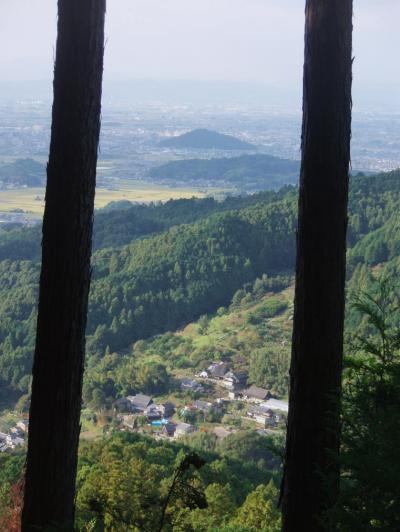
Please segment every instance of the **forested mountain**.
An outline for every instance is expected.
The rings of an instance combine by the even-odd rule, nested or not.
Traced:
[[[279,158],[264,154],[254,154],[229,158],[195,159],[172,161],[150,170],[151,177],[162,182],[176,182],[200,186],[220,185],[231,186],[248,191],[277,189],[287,184],[296,184],[298,180],[299,168],[299,162]]]
[[[243,141],[230,135],[223,134],[213,131],[205,129],[197,129],[181,135],[168,138],[159,143],[160,147],[177,148],[191,148],[200,149],[223,150],[247,150],[256,148],[252,144]]]
[[[93,278],[91,290],[88,329],[88,362],[91,357],[101,358],[108,346],[111,351],[119,350],[140,339],[179,327],[228,303],[238,289],[266,273],[271,277],[293,273],[295,250],[296,192],[290,188],[277,193],[271,192],[240,198],[232,198],[223,203],[207,200],[181,200],[163,205],[141,206],[98,214],[96,220],[96,251],[93,256]],[[36,323],[36,304],[39,267],[39,231],[36,227],[25,232],[16,230],[3,234],[0,240],[0,294],[0,382],[3,393],[27,391]],[[382,259],[379,254],[369,261],[362,249],[379,249],[377,242],[382,239],[387,250],[385,270],[399,268],[395,249],[400,237],[396,233],[396,218],[400,205],[400,171],[377,176],[353,178],[351,183],[349,233],[349,289],[357,287],[361,279],[368,279],[367,263],[376,264]],[[7,252],[13,259],[6,260]]]

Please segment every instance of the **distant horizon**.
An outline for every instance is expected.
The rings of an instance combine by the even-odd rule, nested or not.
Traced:
[[[125,79],[109,78],[104,79],[103,100],[103,105],[118,104],[130,104],[148,103],[156,101],[167,104],[186,104],[207,105],[236,104],[250,107],[255,106],[287,107],[288,112],[301,111],[302,93],[301,87],[281,87],[272,83],[244,81],[240,80],[232,81],[217,79],[171,78],[130,77]],[[400,83],[366,85],[355,82],[353,89],[353,102],[355,111],[365,111],[370,106],[374,107],[371,111],[391,112],[400,113]],[[19,100],[34,101],[38,100],[51,101],[52,97],[52,79],[41,78],[28,80],[0,80],[0,102],[5,103]]]
[[[166,1],[156,0],[116,0],[107,4],[105,61],[104,65],[105,97],[110,85],[119,89],[122,81],[129,84],[145,82],[153,86],[150,96],[160,97],[156,85],[162,84],[165,90],[171,87],[167,100],[180,102],[181,97],[206,102],[205,94],[187,94],[178,85],[178,93],[174,99],[172,84],[191,85],[190,93],[197,93],[193,84],[205,83],[214,86],[210,98],[218,103],[224,100],[273,104],[301,107],[302,75],[304,43],[304,0],[171,0]],[[397,27],[400,16],[400,0],[354,0],[354,101],[356,108],[371,105],[391,110],[400,108],[400,72],[396,65],[397,51],[400,47],[400,34]],[[0,58],[0,76],[3,82],[15,83],[27,80],[41,80],[51,88],[56,37],[57,3],[53,0],[32,0],[26,1],[2,0],[0,10],[0,48],[6,51]],[[253,87],[255,94],[240,94],[240,87]],[[234,88],[234,94],[222,94],[222,85]],[[129,100],[123,90],[119,90],[119,95],[125,102]],[[136,97],[146,97],[146,92],[138,89]]]

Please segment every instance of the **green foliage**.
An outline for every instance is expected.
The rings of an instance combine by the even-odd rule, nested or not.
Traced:
[[[222,184],[248,191],[255,191],[269,189],[277,189],[288,184],[297,184],[299,172],[299,161],[286,160],[264,154],[254,154],[228,158],[195,159],[172,161],[151,170],[150,175],[155,179],[169,180],[175,182],[184,182],[199,185],[211,182],[215,185]]]
[[[22,469],[25,462],[25,457],[24,453],[20,452],[10,454],[6,453],[0,453],[0,486],[4,486],[9,487],[17,482],[20,478]]]
[[[290,359],[288,355],[288,350],[283,346],[278,347],[274,344],[268,346],[268,344],[264,347],[251,352],[249,364],[249,381],[259,386],[269,390],[274,394],[281,396],[287,396],[289,380],[289,371]]]
[[[249,505],[246,499],[261,484],[272,477],[265,463],[255,462],[250,457],[238,459],[225,450],[223,458],[219,453],[199,450],[196,456],[183,444],[160,442],[131,434],[117,434],[103,441],[83,443],[80,448],[77,481],[77,529],[83,529],[85,523],[95,522],[98,530],[130,530],[151,531],[158,530],[162,511],[165,506],[165,518],[163,530],[186,531],[202,530],[206,531],[236,523],[237,510],[243,503]],[[263,489],[262,494],[266,507],[269,495],[274,506],[277,493]],[[245,523],[243,510],[239,522],[251,527],[252,523]],[[200,460],[202,467],[192,467],[193,460]],[[201,502],[201,493],[205,494],[206,501]],[[267,443],[268,439],[264,438],[260,443]],[[263,510],[263,515],[267,515],[267,510]]]
[[[277,505],[279,492],[271,480],[268,485],[260,485],[248,495],[244,503],[240,508],[234,522],[236,525],[243,526],[250,532],[281,532],[281,515]]]
[[[286,188],[277,193],[271,192],[236,198],[219,203],[211,199],[170,201],[163,205],[137,206],[97,213],[95,226],[94,270],[90,298],[87,344],[87,381],[85,385],[85,400],[90,403],[95,388],[101,389],[106,404],[116,395],[135,391],[137,366],[129,361],[131,354],[115,355],[136,341],[172,330],[229,305],[231,298],[238,309],[248,309],[269,286],[272,292],[287,285],[287,276],[293,271],[295,250],[296,201],[294,189]],[[0,389],[4,397],[28,392],[30,371],[35,338],[37,289],[39,272],[40,228],[4,231],[0,235],[0,259],[13,258],[0,261]],[[393,276],[400,271],[398,255],[398,217],[400,198],[399,171],[377,176],[352,178],[350,190],[349,253],[349,291],[372,282],[366,264],[388,259],[383,269]],[[173,369],[199,366],[206,359],[233,358],[247,349],[252,350],[250,369],[253,381],[272,388],[280,394],[286,389],[287,375],[284,358],[287,348],[275,349],[278,339],[272,321],[284,311],[285,302],[272,298],[246,316],[248,327],[211,350],[207,339],[209,332],[205,322],[200,324],[205,343],[195,345],[187,340],[174,340],[179,346],[170,345],[171,338],[160,340],[159,359],[153,362],[165,364],[168,373]],[[363,327],[362,318],[349,307],[346,318],[347,327]],[[269,359],[269,366],[263,368],[263,358]]]
[[[273,273],[283,267],[292,269],[294,258],[293,226],[295,222],[293,200],[283,200],[278,202],[258,205],[234,212],[216,214],[194,224],[177,226],[162,234],[134,242],[127,246],[98,250],[93,257],[94,271],[89,303],[89,317],[87,331],[87,367],[104,354],[107,347],[114,352],[138,340],[176,328],[227,303],[238,288],[265,272]],[[0,265],[0,290],[5,295],[0,304],[0,379],[12,389],[26,393],[33,351],[36,319],[35,310],[39,264],[28,261],[2,261]],[[105,391],[106,398],[115,394],[111,388]],[[90,393],[85,396],[91,400]]]
[[[374,283],[374,290],[372,294],[361,292],[353,303],[356,311],[362,313],[366,319],[366,332],[362,335],[357,335],[351,347],[351,353],[346,360],[343,397],[342,477],[341,496],[336,514],[333,518],[340,523],[341,531],[396,530],[400,529],[400,492],[398,479],[400,478],[400,420],[398,415],[400,406],[400,331],[398,326],[400,315],[398,303],[399,294],[394,285],[385,280]]]
[[[169,390],[170,382],[170,377],[166,368],[166,366],[160,363],[144,363],[138,367],[136,374],[136,388],[148,394],[161,394]]]
[[[191,223],[215,213],[244,208],[262,202],[266,204],[284,198],[291,190],[287,188],[277,192],[270,191],[246,196],[234,196],[226,198],[222,203],[211,198],[199,199],[195,198],[187,199],[170,200],[164,203],[152,203],[148,205],[130,205],[129,208],[113,209],[105,208],[96,212],[94,222],[93,248],[98,249],[128,244],[138,238],[162,232],[175,225]],[[41,254],[41,228],[37,226],[29,228],[14,228],[3,225],[0,229],[0,260],[40,260]]]

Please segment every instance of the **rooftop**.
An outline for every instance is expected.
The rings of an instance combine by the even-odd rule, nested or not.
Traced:
[[[127,399],[132,405],[133,406],[139,408],[143,408],[143,409],[147,408],[152,401],[151,397],[144,394],[138,394],[134,396],[128,396]]]
[[[261,400],[265,400],[266,399],[270,396],[270,392],[268,390],[252,385],[247,389],[243,392],[246,396],[257,399]]]

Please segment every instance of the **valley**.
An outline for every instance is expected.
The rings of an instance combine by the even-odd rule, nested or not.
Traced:
[[[102,503],[132,513],[151,530],[152,516],[140,514],[150,500],[161,500],[165,493],[165,478],[171,478],[180,459],[196,451],[205,463],[187,482],[201,485],[210,507],[183,512],[172,504],[169,519],[178,519],[183,531],[202,526],[207,531],[224,521],[235,531],[246,521],[254,500],[268,512],[268,522],[278,531],[280,518],[275,506],[281,474],[283,446],[286,431],[292,326],[297,206],[298,145],[293,141],[297,117],[288,117],[208,109],[194,120],[188,109],[174,110],[174,119],[163,125],[156,108],[106,112],[98,174],[92,260],[93,267],[86,340],[77,489],[77,522],[81,529],[98,516],[92,505],[101,492]],[[0,482],[7,486],[17,483],[25,458],[41,254],[41,216],[43,211],[45,152],[48,130],[42,103],[32,110],[30,126],[19,129],[0,130],[0,337]],[[363,397],[353,404],[354,369],[370,361],[361,348],[353,354],[359,338],[379,338],[363,306],[353,304],[367,290],[371,298],[380,296],[376,279],[399,276],[399,243],[400,171],[376,173],[370,170],[389,169],[397,164],[388,146],[374,142],[374,163],[367,133],[353,151],[364,172],[354,171],[350,181],[344,386],[344,437],[351,454],[353,436],[346,417],[350,414],[364,427],[370,424],[384,431],[383,419],[362,417]],[[205,126],[212,113],[213,141],[232,143],[228,145],[186,146],[190,133]],[[384,305],[392,310],[384,326],[395,327],[399,297],[394,287]],[[22,145],[29,146],[26,159],[17,159]],[[121,523],[117,514],[107,514],[113,523]],[[19,108],[13,118],[22,121]]]

